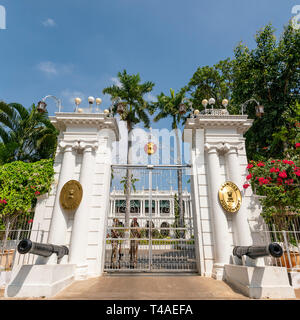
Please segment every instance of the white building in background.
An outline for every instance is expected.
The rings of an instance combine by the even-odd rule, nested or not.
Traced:
[[[174,236],[174,230],[172,230],[172,226],[175,221],[175,216],[176,206],[178,206],[178,190],[168,190],[170,191],[161,190],[157,189],[152,190],[152,212],[150,217],[149,206],[149,190],[145,189],[135,191],[130,194],[130,219],[136,217],[140,227],[145,228],[149,227],[150,221],[151,219],[153,228],[161,229],[164,236]],[[110,211],[108,217],[108,219],[118,218],[122,223],[125,218],[126,206],[126,197],[123,191],[114,189],[110,194]],[[186,237],[189,238],[193,235],[193,220],[191,208],[191,194],[185,189],[182,194],[183,205],[184,225],[187,230]],[[170,228],[170,230],[165,229],[163,228]]]

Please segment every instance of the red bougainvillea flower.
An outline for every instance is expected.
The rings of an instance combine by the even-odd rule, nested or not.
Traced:
[[[248,164],[246,168],[249,169],[253,167],[253,164]]]
[[[298,176],[300,176],[300,171],[296,171],[295,174]]]
[[[295,146],[297,148],[299,148],[300,147],[300,143],[296,143]]]
[[[275,163],[276,161],[275,160],[271,160],[271,163]]]
[[[262,162],[258,162],[257,165],[258,167],[262,167],[266,165]]]
[[[295,181],[292,179],[287,179],[286,181],[285,179],[285,184],[288,184],[289,185],[293,183]]]
[[[268,184],[270,181],[267,179],[263,177],[261,177],[257,180],[259,180],[259,184],[261,185],[264,184]]]
[[[246,176],[247,181],[248,180],[252,178],[252,174],[250,174]]]
[[[276,168],[274,167],[270,169],[270,173],[275,172],[276,172]]]
[[[7,202],[4,198],[3,200],[0,200],[0,203],[7,204]]]
[[[247,189],[250,185],[251,184],[245,183],[243,186],[244,189]]]
[[[37,191],[36,190],[35,195],[40,195],[40,193],[41,192]]]
[[[33,219],[30,219],[28,222],[28,224],[31,224],[33,221]]]
[[[260,185],[264,184],[268,184],[270,181],[267,179],[263,177],[262,177],[258,178],[258,180]]]
[[[287,175],[285,171],[283,171],[279,173],[279,177],[283,178],[287,178]]]
[[[287,160],[286,159],[282,160],[283,163],[286,164],[290,161]]]

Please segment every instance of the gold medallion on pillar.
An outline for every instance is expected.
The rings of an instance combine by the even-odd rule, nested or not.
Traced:
[[[221,187],[219,191],[219,200],[224,210],[228,212],[235,213],[240,209],[242,201],[242,198],[241,193],[237,185],[232,182],[229,181],[224,183]]]
[[[65,184],[62,189],[60,195],[60,203],[62,207],[66,210],[74,210],[78,208],[82,199],[83,194],[83,190],[81,185],[78,181],[74,180],[71,180],[66,183]]]

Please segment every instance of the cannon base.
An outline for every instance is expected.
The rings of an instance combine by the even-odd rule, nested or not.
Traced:
[[[61,265],[26,265],[18,266],[13,269],[11,279],[5,290],[5,297],[17,297],[21,298],[30,297],[52,297],[69,285],[74,281],[75,264],[63,264]]]
[[[256,266],[254,267],[238,265],[229,265],[225,265],[225,281],[248,297],[258,299],[296,299],[294,289],[290,285],[286,268],[267,266]]]

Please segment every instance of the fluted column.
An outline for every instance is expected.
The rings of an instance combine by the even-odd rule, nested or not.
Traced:
[[[233,219],[233,225],[234,237],[235,245],[244,246],[248,246],[252,245],[252,240],[251,233],[248,221],[247,213],[247,209],[243,201],[241,207],[238,212],[234,214]],[[226,153],[226,166],[229,178],[233,182],[238,186],[241,186],[243,183],[238,155],[238,146],[227,146],[228,150]]]
[[[60,195],[61,190],[65,183],[72,179],[74,171],[75,163],[75,156],[72,142],[68,143],[63,141],[58,146],[64,154],[62,162],[59,176],[59,180],[56,192],[54,207],[53,211],[52,216],[48,238],[48,243],[58,245],[66,245],[67,223],[68,217],[62,208],[59,201]],[[40,263],[57,264],[57,257],[54,253],[50,258],[42,258],[38,260]],[[61,259],[60,263],[67,263],[67,256],[65,256]]]
[[[86,277],[87,271],[87,261],[88,233],[89,211],[90,204],[89,203],[89,199],[91,192],[93,174],[94,162],[94,158],[92,154],[93,150],[97,148],[97,143],[90,143],[80,142],[78,149],[81,149],[83,151],[83,155],[80,174],[80,179],[79,179],[83,189],[83,195],[82,200],[79,206],[74,215],[74,219],[72,229],[69,258],[69,262],[77,265],[75,277],[78,279]]]
[[[229,263],[230,255],[230,242],[227,218],[224,212],[219,203],[218,195],[218,191],[221,186],[224,182],[222,177],[220,173],[220,165],[219,160],[218,147],[213,145],[205,144],[205,149],[207,153],[208,165],[208,173],[207,175],[210,192],[210,204],[212,216],[212,222],[214,242],[214,262],[212,274],[213,277],[219,280],[222,280],[224,271],[224,264]]]

